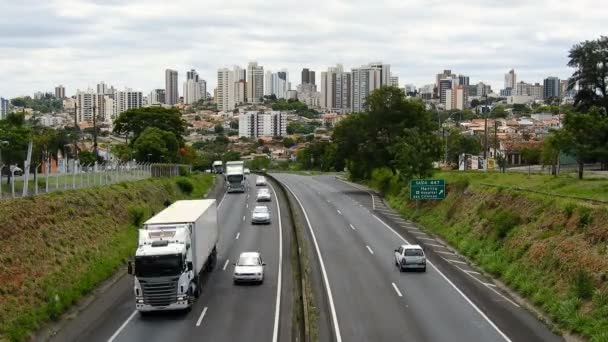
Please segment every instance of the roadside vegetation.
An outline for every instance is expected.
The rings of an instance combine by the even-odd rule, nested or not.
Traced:
[[[162,209],[164,202],[187,198],[200,198],[213,186],[214,178],[210,175],[194,175],[167,179],[154,179],[69,191],[60,191],[34,197],[3,201],[0,207],[0,239],[2,246],[0,253],[0,341],[23,341],[28,339],[31,333],[46,321],[58,319],[62,313],[124,265],[125,260],[133,254],[137,241],[137,227],[154,213]]]
[[[571,177],[533,176],[515,174],[443,172],[435,176],[445,179],[448,186],[447,197],[444,201],[410,202],[407,184],[392,176],[389,169],[375,170],[369,184],[384,193],[391,206],[407,217],[446,241],[493,276],[498,278],[542,310],[561,328],[594,341],[608,341],[608,228],[608,205],[590,205],[584,201],[559,198],[549,195],[509,190],[510,186],[526,187],[534,190],[601,199],[605,199],[608,180],[577,180]],[[483,183],[494,184],[498,187],[484,187]]]

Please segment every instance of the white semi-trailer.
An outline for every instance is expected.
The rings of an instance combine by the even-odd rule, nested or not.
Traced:
[[[139,241],[135,256],[134,261],[129,263],[129,273],[134,275],[134,288],[136,309],[141,312],[164,310],[189,310],[201,291],[201,278],[204,272],[212,270],[216,263],[218,238],[217,208],[215,198],[205,200],[189,200],[177,201],[144,223],[143,228],[139,230]]]
[[[247,183],[246,178],[244,172],[244,161],[229,161],[231,162],[226,162],[225,181],[227,192],[245,192],[247,189]]]

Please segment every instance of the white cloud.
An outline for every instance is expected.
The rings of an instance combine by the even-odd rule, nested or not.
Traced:
[[[298,83],[301,67],[310,67],[319,72],[339,62],[348,68],[379,60],[390,64],[402,83],[426,84],[433,82],[435,74],[445,69],[468,75],[472,82],[483,81],[492,83],[495,88],[501,88],[504,72],[514,67],[523,81],[539,82],[548,75],[567,77],[572,72],[566,67],[568,51],[573,44],[605,34],[603,22],[608,15],[608,3],[591,0],[568,2],[558,0],[514,1],[482,0],[453,1],[435,0],[418,1],[408,0],[345,1],[317,0],[295,2],[271,0],[130,0],[57,0],[44,2],[28,0],[19,2],[4,1],[0,28],[0,95],[9,97],[51,89],[58,84],[66,85],[68,94],[103,81],[121,88],[127,86],[147,92],[164,84],[164,68],[180,70],[180,77],[191,68],[197,69],[213,91],[217,68],[237,64],[245,67],[249,60],[256,60],[267,69],[289,68],[293,88]]]

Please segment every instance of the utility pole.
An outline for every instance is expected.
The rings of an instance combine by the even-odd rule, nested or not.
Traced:
[[[484,133],[485,131],[484,138],[484,162],[487,164],[488,141],[488,118],[489,112],[488,97],[487,90],[484,84],[484,91],[486,102],[486,107],[488,111],[485,116]]]
[[[78,110],[78,95],[77,97],[74,108],[74,126],[75,130],[74,149],[74,156],[76,159],[76,154],[78,149],[77,144],[78,139],[79,135],[79,129],[77,116]]]

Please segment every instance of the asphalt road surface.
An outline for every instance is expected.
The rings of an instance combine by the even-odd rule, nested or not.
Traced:
[[[496,290],[491,283],[473,279],[476,274],[432,238],[400,218],[385,207],[380,208],[379,197],[373,198],[367,192],[329,176],[311,177],[276,173],[275,177],[292,191],[305,212],[311,243],[315,249],[322,273],[329,306],[333,340],[338,341],[549,341],[560,340],[542,324],[503,293]],[[401,273],[394,264],[394,250],[407,241],[422,244],[430,261],[426,273],[409,272]],[[398,226],[401,222],[409,224],[413,233],[404,234]]]
[[[209,341],[287,341],[291,339],[291,319],[290,296],[287,284],[291,284],[289,270],[289,258],[287,254],[289,243],[287,230],[291,230],[286,206],[278,209],[273,189],[272,203],[267,203],[272,212],[272,223],[268,225],[251,225],[251,211],[256,204],[254,174],[249,177],[250,191],[244,194],[238,193],[226,194],[219,203],[218,221],[220,226],[220,234],[216,269],[205,277],[202,294],[189,313],[169,312],[158,312],[144,317],[134,310],[134,299],[132,291],[132,276],[125,275],[102,294],[70,324],[66,326],[54,337],[53,341],[106,341],[110,342],[133,341],[190,341],[194,340]],[[259,251],[265,263],[265,279],[263,285],[234,285],[232,280],[233,264],[241,252]],[[279,264],[282,271],[279,280]],[[289,299],[280,302],[281,297]],[[279,214],[282,218],[280,225]]]

